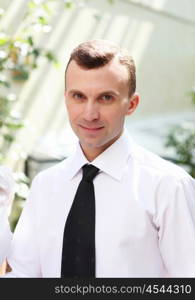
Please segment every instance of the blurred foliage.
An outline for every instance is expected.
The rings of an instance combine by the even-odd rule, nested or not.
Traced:
[[[13,91],[15,82],[25,83],[29,78],[31,72],[39,66],[39,58],[46,58],[49,62],[53,62],[57,66],[57,59],[53,52],[43,47],[40,47],[37,38],[38,31],[46,33],[50,32],[51,27],[49,24],[52,11],[49,6],[53,1],[47,0],[49,1],[29,1],[24,15],[18,30],[12,35],[1,27],[0,30],[0,163],[2,164],[9,159],[7,154],[12,144],[16,139],[18,131],[26,125],[20,113],[14,109],[16,102],[19,100],[17,96]],[[12,212],[10,218],[11,228],[14,230],[23,207],[23,204],[28,194],[30,181],[23,172],[15,172],[14,176],[16,183],[16,193],[12,208]],[[6,17],[6,11],[0,8],[0,18]],[[25,156],[24,152],[22,152],[21,156]],[[19,154],[19,159],[21,158]]]
[[[167,147],[171,147],[174,151],[176,159],[175,161],[177,164],[186,166],[189,171],[190,175],[195,178],[195,121],[193,122],[184,122],[177,126],[174,126],[170,131],[167,137],[166,146]],[[189,93],[191,97],[193,103],[195,104],[195,86]]]
[[[23,208],[25,200],[27,197],[29,193],[29,189],[30,181],[28,177],[22,172],[15,172],[14,175],[15,182],[17,183],[16,188],[15,198],[12,206],[12,210],[9,220],[10,218],[10,222],[11,230],[14,231],[15,227],[17,224],[18,220]]]
[[[55,9],[57,4],[61,1],[61,2],[65,9],[70,9],[74,7],[83,8],[90,0],[31,0],[26,2],[26,9],[18,27],[17,31],[12,34],[3,28],[3,18],[6,18],[6,12],[0,7],[0,17],[1,21],[0,34],[0,164],[3,164],[7,158],[8,160],[7,154],[12,144],[16,140],[18,131],[25,126],[22,115],[14,109],[16,102],[19,101],[18,96],[13,92],[15,83],[23,84],[28,80],[32,71],[39,67],[39,59],[44,58],[56,66],[58,66],[57,58],[53,52],[39,45],[39,34],[43,33],[48,34],[52,29],[52,18],[56,13]],[[24,173],[15,172],[14,174],[17,185],[17,188],[10,218],[12,230],[14,230],[23,207],[23,203],[27,196],[29,191],[29,180]],[[105,0],[112,4],[113,4],[115,0]],[[25,156],[24,151],[19,159]],[[95,18],[99,18],[101,17],[96,15]]]
[[[23,81],[28,79],[31,71],[38,66],[38,57],[44,57],[50,62],[58,63],[54,54],[46,49],[38,46],[37,37],[38,30],[46,33],[50,31],[51,27],[49,24],[49,17],[51,17],[51,13],[48,6],[46,2],[52,2],[51,1],[44,1],[44,3],[40,3],[37,1],[33,1],[28,2],[28,9],[21,23],[22,25],[17,32],[12,35],[7,33],[0,27],[0,72],[3,72],[4,74],[3,80],[0,80],[1,84],[8,87],[10,83],[10,79],[19,80]],[[40,4],[35,4],[37,2]]]

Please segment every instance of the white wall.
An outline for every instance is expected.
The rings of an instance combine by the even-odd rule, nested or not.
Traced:
[[[58,70],[41,59],[40,68],[32,73],[29,82],[15,87],[19,92],[19,101],[16,108],[22,111],[29,125],[18,134],[18,141],[24,148],[28,152],[34,151],[46,135],[57,137],[56,142],[69,144],[71,134],[69,128],[63,100],[64,70],[65,64],[73,47],[85,40],[97,38],[103,38],[110,39],[129,49],[130,54],[134,57],[137,67],[137,89],[141,96],[141,104],[129,121],[130,122],[154,118],[164,118],[168,115],[192,111],[192,106],[187,93],[195,83],[195,0],[155,0],[151,1],[135,0],[115,0],[115,4],[111,5],[105,0],[85,1],[85,6],[74,7],[70,10],[64,10],[62,6],[63,1],[56,1],[56,13],[53,19],[53,31],[45,36],[40,36],[40,44],[54,50],[62,65]],[[21,17],[27,1],[0,1],[4,7],[8,6],[7,15],[2,21],[11,33],[16,29],[17,13]],[[13,145],[11,151],[15,150],[19,146]]]
[[[109,4],[105,5],[105,1],[101,0],[95,2],[100,10],[104,4],[103,14],[103,18],[111,16],[109,30],[103,36],[106,38],[119,42],[122,46],[127,47],[135,59],[137,66],[137,86],[141,96],[142,102],[137,112],[134,117],[139,118],[160,114],[166,114],[191,109],[191,104],[186,94],[195,83],[195,1],[189,1],[134,1],[137,3],[141,2],[142,6],[132,4],[131,1],[119,1],[110,9]],[[148,7],[143,7],[144,3],[154,5],[154,11]],[[95,31],[94,37],[101,37],[102,35]]]

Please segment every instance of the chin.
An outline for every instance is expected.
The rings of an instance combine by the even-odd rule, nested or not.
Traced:
[[[97,148],[101,146],[97,143],[94,143],[90,141],[86,141],[82,144],[89,148]]]
[[[94,141],[91,139],[80,139],[80,141],[81,145],[82,145],[87,148],[95,148],[93,149],[97,148],[102,147],[102,143],[99,141]]]

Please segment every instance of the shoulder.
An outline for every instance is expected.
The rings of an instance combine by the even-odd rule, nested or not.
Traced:
[[[69,163],[71,158],[69,157],[67,158],[66,158],[60,162],[50,167],[39,172],[34,178],[32,182],[32,186],[37,185],[38,183],[38,185],[46,183],[49,187],[49,184],[57,181],[61,178],[65,177],[68,173],[68,169]]]
[[[135,167],[138,176],[136,175],[140,180],[140,184],[142,185],[142,190],[147,191],[149,190],[155,194],[155,199],[160,198],[167,198],[167,202],[168,201],[173,198],[176,198],[176,194],[179,192],[185,194],[185,196],[190,194],[190,198],[195,197],[195,179],[190,176],[183,168],[167,160],[162,158],[158,155],[136,144],[133,150],[132,157],[132,161]]]
[[[146,149],[136,144],[133,148],[131,159],[134,166],[136,180],[138,181],[139,192],[138,192],[140,201],[144,207],[151,212],[154,217],[154,222],[159,225],[161,223],[159,218],[163,217],[167,212],[176,212],[176,209],[182,211],[186,210],[186,211],[190,210],[195,216],[195,179],[190,176],[184,169],[166,160]]]
[[[172,178],[176,180],[181,180],[186,178],[190,178],[190,175],[181,167],[169,161],[150,151],[139,145],[135,144],[134,150],[132,156],[133,159],[139,168],[143,170],[149,174],[157,176],[162,178],[166,177],[167,178]]]

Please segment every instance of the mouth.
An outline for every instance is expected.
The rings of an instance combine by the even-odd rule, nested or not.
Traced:
[[[95,132],[99,131],[104,128],[103,126],[97,127],[88,127],[81,125],[78,126],[85,130],[89,132]]]

